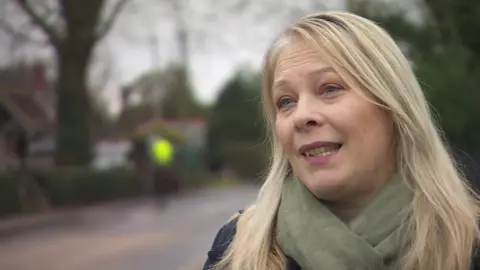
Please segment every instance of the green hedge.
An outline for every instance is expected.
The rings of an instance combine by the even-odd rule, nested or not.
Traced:
[[[141,190],[140,182],[136,177],[134,171],[123,168],[118,168],[104,171],[81,168],[57,168],[54,170],[38,170],[33,173],[42,183],[48,198],[52,206],[83,204],[118,198],[131,196],[139,194]],[[17,194],[15,175],[11,172],[0,172],[0,215],[14,213],[20,211],[20,203]]]
[[[64,168],[53,171],[41,171],[37,172],[39,177],[43,177],[46,181],[47,196],[49,197],[51,205],[59,205],[83,203],[87,203],[110,199],[135,195],[140,192],[140,182],[136,177],[134,171],[123,168],[119,168],[107,170],[93,170],[73,168]]]
[[[41,183],[51,206],[82,205],[119,198],[124,198],[141,194],[142,190],[141,183],[133,170],[125,168],[118,168],[107,170],[94,170],[86,168],[57,168],[46,170],[36,170],[33,172],[36,177]],[[177,168],[170,177],[165,174],[159,173],[156,180],[156,185],[166,186],[162,188],[157,187],[157,192],[159,196],[166,192],[177,192],[181,189],[194,189],[206,186],[213,180],[212,176],[202,170],[189,170]],[[21,208],[17,191],[17,183],[13,172],[4,171],[0,173],[0,216],[21,212]]]
[[[16,183],[12,174],[8,172],[1,172],[0,175],[0,215],[3,215],[12,213],[19,212],[21,208],[17,193],[16,187]]]

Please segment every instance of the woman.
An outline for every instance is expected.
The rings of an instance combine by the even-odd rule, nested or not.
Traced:
[[[325,12],[304,17],[284,32],[271,47],[266,56],[264,71],[263,105],[272,131],[273,158],[270,170],[255,205],[241,213],[221,229],[215,240],[204,269],[260,270],[271,269],[304,269],[367,270],[381,269],[460,270],[475,269],[474,249],[479,237],[477,222],[477,200],[458,172],[432,120],[426,100],[407,60],[389,35],[371,21],[346,12]]]

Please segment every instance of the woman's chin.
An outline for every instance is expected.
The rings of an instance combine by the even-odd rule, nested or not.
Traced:
[[[307,187],[317,198],[322,199],[334,199],[339,196],[342,192],[348,185],[344,182],[342,178],[330,176],[323,175],[322,177],[313,177],[303,182]]]

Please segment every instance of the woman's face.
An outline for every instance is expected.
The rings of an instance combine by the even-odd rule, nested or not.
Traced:
[[[275,71],[272,96],[276,109],[275,131],[296,175],[318,198],[330,201],[340,201],[361,200],[373,195],[393,174],[392,164],[394,123],[388,113],[359,94],[356,90],[361,91],[360,86],[347,84],[314,48],[302,42],[297,42],[287,46],[280,53]]]

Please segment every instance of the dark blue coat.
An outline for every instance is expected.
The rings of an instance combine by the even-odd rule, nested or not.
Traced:
[[[236,233],[236,228],[238,217],[237,217],[229,222],[220,229],[215,238],[212,247],[208,253],[208,257],[202,270],[210,270],[214,265],[220,261],[229,245],[233,239]],[[480,253],[475,251],[474,257],[472,261],[472,265],[471,270],[480,270]],[[287,270],[301,270],[301,267],[291,258],[287,257]]]

